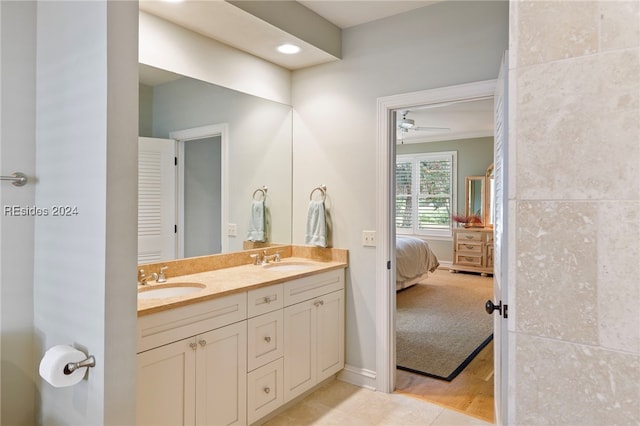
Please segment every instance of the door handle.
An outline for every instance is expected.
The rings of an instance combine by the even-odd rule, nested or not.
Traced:
[[[508,318],[508,314],[507,311],[508,305],[503,305],[501,300],[498,305],[495,305],[491,300],[487,300],[485,304],[485,310],[488,314],[492,314],[497,310],[504,318]]]

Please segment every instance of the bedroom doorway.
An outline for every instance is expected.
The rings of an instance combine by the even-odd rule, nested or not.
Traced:
[[[395,245],[395,226],[396,210],[394,164],[396,157],[396,139],[398,131],[397,122],[405,118],[411,118],[411,113],[405,113],[417,108],[431,109],[456,103],[480,100],[493,99],[497,80],[487,81],[382,98],[378,99],[378,139],[380,156],[378,165],[379,177],[378,206],[381,213],[378,217],[378,227],[380,234],[377,256],[376,286],[378,305],[377,328],[380,343],[377,354],[377,388],[382,391],[393,392],[396,387],[396,304],[395,283],[396,260]],[[439,123],[426,123],[424,127],[450,127]],[[491,353],[490,344],[476,359],[486,358],[486,352]],[[418,120],[414,119],[412,126],[424,126]],[[400,145],[403,137],[407,144],[407,134],[400,137]],[[435,135],[429,135],[432,141]],[[435,250],[443,252],[441,247]],[[436,246],[444,243],[436,242]]]

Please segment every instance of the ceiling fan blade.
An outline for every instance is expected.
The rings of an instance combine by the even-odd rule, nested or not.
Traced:
[[[434,127],[416,126],[418,127],[414,127],[410,130],[421,131],[450,131],[451,129],[447,127]]]

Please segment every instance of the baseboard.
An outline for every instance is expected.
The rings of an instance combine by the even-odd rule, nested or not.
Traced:
[[[338,373],[337,379],[357,386],[372,390],[377,390],[376,381],[376,372],[369,370],[348,365],[345,365],[344,369]]]
[[[439,264],[439,269],[450,269],[452,265],[452,261],[439,261],[440,265]]]

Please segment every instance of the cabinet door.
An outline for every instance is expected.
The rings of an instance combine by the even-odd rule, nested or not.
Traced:
[[[246,425],[246,376],[247,372],[246,351],[246,320],[202,334],[196,337],[198,348],[196,352],[196,425]]]
[[[311,300],[287,307],[284,311],[284,391],[285,403],[312,387],[316,384],[316,372],[315,368],[316,362],[316,308]]]
[[[136,412],[136,425],[165,425],[195,425],[195,364],[196,356],[194,339],[185,339],[171,344],[141,353],[137,355],[137,389]]]
[[[323,296],[316,299],[314,303],[317,307],[317,381],[319,382],[329,377],[344,368],[344,291],[338,291]]]

